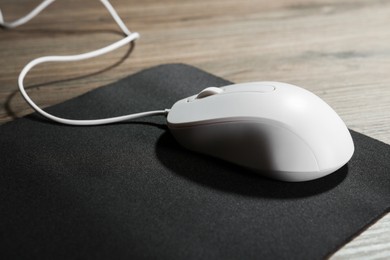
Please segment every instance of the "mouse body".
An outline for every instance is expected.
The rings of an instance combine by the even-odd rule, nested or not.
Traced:
[[[219,88],[214,87],[206,88],[198,94],[181,100],[174,104],[167,116],[167,124],[172,134],[179,143],[190,150],[213,156],[242,166],[274,179],[293,182],[313,180],[329,174],[339,169],[349,161],[354,151],[354,144],[348,129],[342,120],[332,108],[316,95],[302,88],[290,84],[278,82],[251,82],[253,83],[234,84]]]

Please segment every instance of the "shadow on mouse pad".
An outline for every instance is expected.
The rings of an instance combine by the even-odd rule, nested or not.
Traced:
[[[346,165],[334,173],[319,179],[311,181],[295,183],[283,182],[271,180],[244,168],[221,160],[193,152],[181,147],[169,132],[165,132],[159,139],[156,145],[156,153],[159,160],[168,168],[177,174],[193,181],[212,188],[221,190],[226,192],[235,193],[247,196],[274,198],[285,198],[283,199],[306,197],[312,196],[323,193],[332,189],[342,182],[346,177],[348,173],[348,166]]]

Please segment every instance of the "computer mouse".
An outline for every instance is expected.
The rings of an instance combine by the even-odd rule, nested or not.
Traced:
[[[298,86],[279,82],[252,82],[219,87],[209,87],[197,94],[181,100],[174,104],[167,116],[167,125],[174,138],[183,146],[193,151],[216,157],[241,166],[273,179],[292,182],[308,181],[320,178],[336,171],[348,162],[354,153],[354,145],[350,133],[345,124],[335,111],[318,96]]]

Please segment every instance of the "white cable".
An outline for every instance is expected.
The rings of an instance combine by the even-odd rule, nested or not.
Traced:
[[[36,16],[51,4],[57,0],[43,0],[40,4],[29,13],[23,17],[19,19],[12,22],[5,22],[0,8],[0,26],[2,26],[9,29],[17,27],[26,23],[32,19]],[[108,0],[100,0],[109,12],[118,25],[126,35],[130,35],[130,32],[121,19],[113,7],[109,2]]]
[[[24,79],[28,72],[34,67],[42,63],[51,62],[61,62],[78,61],[92,58],[103,55],[127,44],[139,38],[139,34],[135,32],[133,33],[130,32],[108,0],[100,0],[127,37],[103,48],[83,54],[62,56],[48,56],[35,59],[28,63],[22,70],[18,79],[18,83],[20,92],[28,104],[37,112],[43,116],[59,123],[71,125],[98,125],[107,124],[154,115],[167,115],[169,111],[168,109],[163,110],[151,111],[127,115],[109,118],[90,120],[77,120],[62,118],[53,115],[46,112],[33,102],[25,90],[24,83]],[[2,16],[1,11],[0,12],[0,23],[3,27],[12,28],[24,24],[36,16],[45,8],[56,0],[45,0],[43,2],[27,15],[11,23],[5,23]]]
[[[122,30],[125,34],[126,35],[130,35],[131,33],[117,13],[111,4],[110,4],[108,0],[100,0],[102,3],[106,8],[109,12],[118,25]]]
[[[65,124],[74,125],[95,125],[108,124],[143,117],[154,115],[166,115],[169,110],[164,110],[152,111],[128,115],[110,118],[101,119],[93,120],[76,120],[68,119],[57,117],[46,112],[37,106],[31,99],[26,92],[24,86],[24,79],[28,72],[34,67],[39,64],[49,62],[61,62],[78,61],[93,58],[105,54],[123,46],[129,43],[138,37],[138,33],[131,33],[130,35],[123,39],[110,45],[100,49],[90,52],[82,54],[77,55],[61,56],[51,56],[41,57],[33,60],[26,65],[21,72],[18,79],[19,89],[22,95],[29,105],[36,111],[43,116],[54,121]]]
[[[34,9],[29,13],[23,17],[15,21],[11,22],[8,23],[4,21],[3,16],[0,9],[0,25],[6,28],[14,28],[18,26],[22,25],[26,23],[36,16],[43,10],[48,6],[56,0],[45,0]]]

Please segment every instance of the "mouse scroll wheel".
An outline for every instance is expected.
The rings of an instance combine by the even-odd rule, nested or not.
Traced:
[[[200,99],[213,95],[221,93],[225,90],[222,89],[217,87],[209,87],[203,90],[197,95],[196,99]]]

